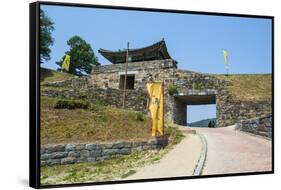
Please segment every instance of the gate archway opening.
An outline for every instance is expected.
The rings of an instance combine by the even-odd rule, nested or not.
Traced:
[[[187,117],[188,107],[190,106],[201,105],[216,105],[216,95],[216,91],[207,91],[209,92],[195,91],[197,92],[192,91],[192,92],[181,94],[174,95],[173,106],[173,120],[175,124],[186,126],[187,124]],[[215,108],[217,111],[216,106],[215,106],[214,110]],[[216,113],[216,119],[217,117],[217,112]]]
[[[185,124],[189,127],[209,127],[214,128],[216,125],[216,104],[209,104],[205,105],[188,105],[187,108],[187,124]]]

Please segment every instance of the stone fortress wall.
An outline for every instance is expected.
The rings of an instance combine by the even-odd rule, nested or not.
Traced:
[[[175,61],[171,59],[159,60],[139,62],[129,63],[128,66],[128,75],[135,75],[135,83],[134,90],[127,90],[128,92],[133,91],[144,93],[145,89],[145,85],[147,82],[160,81],[164,81],[165,107],[164,106],[165,114],[165,118],[173,121],[179,124],[186,124],[186,105],[193,105],[200,104],[205,101],[203,96],[207,99],[213,99],[210,95],[216,98],[206,103],[216,104],[217,114],[217,126],[222,127],[234,124],[240,120],[248,119],[261,116],[265,113],[271,113],[272,105],[271,107],[271,102],[266,101],[257,103],[242,101],[234,101],[227,89],[228,83],[213,76],[208,74],[199,73],[178,69]],[[119,85],[120,75],[124,74],[124,64],[112,64],[110,65],[102,65],[94,68],[90,77],[90,84],[94,87],[104,89],[108,88],[119,89]],[[176,86],[178,90],[177,96],[170,96],[168,92],[168,87],[171,83]],[[189,98],[197,98],[194,96],[202,96],[197,101],[195,100],[190,104]],[[142,105],[147,105],[144,101]],[[182,117],[178,115],[182,113]]]
[[[126,109],[138,111],[147,112],[147,94],[145,86],[147,82],[164,81],[164,103],[165,119],[170,120],[178,124],[186,125],[186,105],[212,104],[216,104],[217,127],[223,127],[235,124],[239,121],[259,117],[272,112],[272,105],[271,101],[250,102],[234,100],[227,88],[229,84],[225,81],[221,80],[210,74],[199,73],[178,69],[174,60],[170,59],[166,60],[158,60],[128,63],[128,75],[134,75],[134,89],[126,89]],[[86,99],[92,102],[122,108],[123,89],[119,89],[120,75],[124,75],[124,64],[112,64],[108,65],[103,65],[94,67],[90,76],[77,78],[71,80],[46,84],[44,85],[70,87],[70,89],[59,91],[45,90],[41,92],[41,95],[59,97]],[[169,85],[173,85],[177,87],[178,94],[169,95],[168,89]]]

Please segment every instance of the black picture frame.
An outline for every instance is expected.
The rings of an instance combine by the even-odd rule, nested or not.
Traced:
[[[274,174],[274,100],[274,16],[240,14],[196,11],[162,9],[151,8],[131,7],[119,6],[99,5],[85,4],[71,3],[53,2],[41,1],[39,2],[30,3],[29,7],[30,13],[29,23],[30,49],[30,72],[29,87],[30,85],[29,94],[29,121],[30,125],[29,130],[29,185],[34,188],[47,188],[62,187],[85,186],[92,185],[115,184],[127,183],[146,182],[169,180],[175,180],[198,179],[203,178],[226,177],[251,175],[270,174]],[[40,185],[40,58],[39,54],[40,50],[39,48],[40,40],[40,20],[39,15],[40,9],[40,5],[49,5],[73,7],[81,7],[94,8],[111,9],[154,12],[171,13],[176,13],[200,15],[221,16],[241,17],[250,18],[259,18],[270,19],[272,23],[272,96],[272,166],[272,170],[264,172],[255,172],[239,173],[227,174],[211,175],[197,176],[175,177],[168,178],[148,179],[113,181],[68,184],[60,185]]]

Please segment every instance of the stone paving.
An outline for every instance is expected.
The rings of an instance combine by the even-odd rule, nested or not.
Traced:
[[[272,141],[260,137],[254,136],[238,131],[234,130],[234,126],[228,126],[230,127],[218,128],[192,128],[205,137],[207,141],[207,157],[202,174],[203,175],[227,174],[236,173],[271,171],[272,163]],[[186,138],[171,151],[161,159],[159,163],[151,165],[149,165],[139,169],[136,173],[126,179],[141,179],[183,176],[191,176],[196,165],[201,151],[201,143],[198,135],[192,134],[188,134],[187,138]],[[187,128],[181,127],[182,131]]]
[[[196,128],[197,132],[205,136],[207,143],[208,149],[206,162],[203,171],[203,175],[222,174],[239,173],[250,172],[267,171],[271,171],[272,163],[272,141],[264,139],[259,137],[253,136],[237,131],[235,131],[233,126],[228,127],[220,128]]]
[[[136,173],[132,175],[127,178],[128,180],[137,179],[143,179],[160,178],[173,177],[188,176],[192,176],[194,170],[200,156],[201,150],[201,141],[199,136],[195,134],[186,134],[186,138],[185,138],[162,158],[159,163],[148,165],[144,167],[139,169]]]

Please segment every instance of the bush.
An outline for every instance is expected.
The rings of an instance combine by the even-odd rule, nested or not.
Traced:
[[[137,114],[136,112],[135,119],[137,121],[144,121],[145,119],[145,117],[143,113],[139,112]]]
[[[171,83],[168,87],[168,92],[170,96],[171,94],[171,96],[175,94],[178,94],[178,91],[177,86],[176,86],[172,84]]]
[[[77,100],[59,100],[55,103],[54,108],[57,109],[88,109],[90,107],[90,103],[85,101]]]

